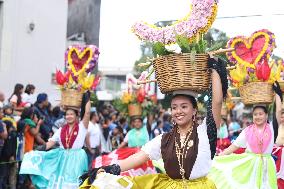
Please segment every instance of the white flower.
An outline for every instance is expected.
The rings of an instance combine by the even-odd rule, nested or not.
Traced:
[[[169,44],[171,45],[166,45],[165,48],[169,51],[179,54],[181,53],[181,49],[178,44]]]

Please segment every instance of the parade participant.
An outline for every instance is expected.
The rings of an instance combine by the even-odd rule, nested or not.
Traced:
[[[83,100],[82,107],[85,109],[83,118],[79,123],[79,113],[77,108],[71,107],[66,107],[66,112],[65,117],[67,124],[60,128],[46,144],[37,148],[41,151],[35,151],[25,154],[21,167],[20,174],[29,174],[34,185],[39,188],[54,188],[67,189],[78,188],[79,184],[78,181],[78,177],[88,170],[88,161],[86,153],[82,148],[84,144],[90,119],[90,112],[91,104],[89,98],[89,93],[84,93]],[[48,150],[52,148],[57,143],[59,143],[60,147],[46,152]]]
[[[143,120],[141,116],[140,115],[136,115],[131,117],[131,125],[132,129],[127,133],[123,141],[118,148],[122,148],[127,146],[130,147],[141,147],[149,141],[149,137],[146,126],[143,126]]]
[[[272,154],[277,157],[276,160],[275,165],[276,163],[277,181],[278,186],[280,189],[284,188],[284,165],[283,161],[284,157],[283,151],[284,145],[284,111],[282,110],[281,112],[280,123],[278,127],[278,133],[275,144],[276,144],[273,149],[273,150]],[[277,124],[276,127],[275,129],[277,129]],[[275,123],[274,126],[275,128]],[[275,134],[276,136],[276,133]]]
[[[88,188],[97,189],[102,189],[111,187],[136,189],[145,188],[153,188],[157,189],[172,188],[183,189],[181,188],[200,189],[216,189],[215,184],[207,178],[211,165],[212,158],[214,157],[216,150],[217,130],[216,125],[220,125],[221,112],[221,108],[223,97],[226,93],[227,89],[227,80],[225,67],[221,62],[214,59],[210,59],[209,64],[212,69],[212,83],[209,95],[208,114],[201,125],[197,125],[195,117],[197,112],[197,108],[196,93],[186,90],[174,91],[171,101],[172,118],[175,123],[174,128],[169,132],[158,136],[143,146],[141,151],[125,159],[120,161],[116,164],[96,169],[82,176],[82,180],[88,177],[80,188],[84,189]],[[161,158],[163,159],[165,168],[167,174],[151,174],[135,177],[126,177],[111,175],[118,174],[122,171],[128,170],[137,166],[149,160],[158,160]],[[97,171],[99,173],[96,178]],[[102,173],[104,171],[108,173]]]
[[[209,176],[214,180],[218,188],[222,188],[231,189],[235,188],[244,189],[250,188],[271,189],[276,189],[277,187],[275,163],[271,155],[274,142],[274,133],[273,126],[268,121],[268,111],[265,105],[258,104],[253,107],[252,116],[253,114],[253,124],[244,129],[235,141],[217,157],[214,159],[212,169]],[[275,99],[276,105],[276,114],[277,122],[280,123],[282,94],[278,82],[273,87],[276,93]],[[246,153],[242,154],[230,154],[239,149],[240,148],[246,148]]]

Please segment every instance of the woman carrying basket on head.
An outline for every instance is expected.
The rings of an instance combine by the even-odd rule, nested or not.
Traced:
[[[210,177],[216,184],[218,188],[235,189],[235,188],[242,189],[254,188],[261,189],[277,189],[276,172],[275,163],[273,158],[271,155],[274,143],[274,130],[272,125],[268,121],[268,111],[266,105],[258,104],[253,107],[252,115],[253,117],[253,124],[245,128],[234,142],[229,147],[219,154],[221,156],[215,158],[213,162],[213,166],[210,172]],[[280,123],[282,94],[279,84],[276,82],[273,87],[273,88],[276,93],[275,97],[276,111],[275,113],[277,122]],[[246,148],[246,153],[240,154],[231,154],[239,148]]]
[[[225,65],[221,62],[214,59],[209,59],[209,65],[212,69],[212,83],[209,98],[208,114],[206,119],[204,119],[201,125],[197,125],[196,116],[197,110],[196,93],[186,90],[174,91],[171,101],[172,117],[175,124],[174,128],[168,133],[161,134],[143,146],[141,151],[115,164],[108,166],[95,169],[82,176],[83,183],[80,188],[83,189],[89,188],[93,189],[116,188],[116,189],[129,188],[133,189],[152,188],[160,189],[171,188],[184,189],[182,188],[199,189],[216,189],[215,184],[206,177],[211,166],[211,161],[215,154],[216,150],[217,130],[216,125],[220,125],[222,100],[227,91],[227,82]],[[165,166],[166,174],[151,174],[133,177],[127,177],[112,175],[115,174],[119,175],[121,171],[125,171],[135,167],[149,160],[158,160],[162,158]]]
[[[45,145],[41,146],[35,151],[25,154],[21,167],[20,174],[27,174],[31,175],[32,183],[38,188],[51,188],[70,189],[79,187],[78,177],[88,170],[88,161],[86,153],[82,148],[84,144],[90,117],[90,110],[91,106],[90,101],[90,93],[84,93],[81,112],[83,118],[79,123],[79,112],[77,107],[66,107],[65,118],[67,123],[54,134]],[[48,151],[46,151],[54,147],[58,142],[61,147]]]

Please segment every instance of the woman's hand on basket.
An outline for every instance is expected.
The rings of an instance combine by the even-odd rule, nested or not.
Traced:
[[[213,57],[215,58],[209,58],[208,63],[208,67],[211,69],[217,70],[216,71],[220,77],[222,85],[222,88],[223,98],[226,98],[228,86],[228,82],[226,66],[226,62],[223,60],[219,58]]]

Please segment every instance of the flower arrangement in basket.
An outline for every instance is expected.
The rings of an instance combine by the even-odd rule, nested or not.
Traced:
[[[209,78],[210,74],[208,70],[208,50],[206,41],[203,38],[203,34],[208,31],[215,19],[217,14],[217,1],[213,0],[203,1],[205,0],[193,0],[192,3],[190,14],[184,18],[175,22],[171,25],[164,27],[159,27],[142,22],[138,22],[132,27],[132,31],[142,40],[150,41],[153,45],[152,48],[155,59],[152,60],[152,62],[144,64],[146,70],[147,69],[154,65],[147,78],[147,80],[154,71],[160,89],[162,93],[172,92],[173,90],[186,89],[198,92],[203,92],[207,90],[209,86]],[[223,49],[222,51],[213,52],[210,54],[225,52]],[[148,83],[152,81],[144,81]]]
[[[55,75],[57,83],[61,92],[61,104],[65,106],[80,107],[83,93],[89,90],[95,90],[100,80],[100,76],[95,76],[92,72],[97,64],[98,60],[99,52],[98,48],[94,45],[82,46],[74,45],[76,46],[71,46],[66,50],[65,57],[65,65],[68,70],[64,73],[57,69]]]
[[[124,92],[120,98],[115,100],[114,103],[115,108],[125,115],[132,116],[145,116],[150,112],[151,112],[153,108],[157,103],[157,99],[156,95],[147,95],[144,89],[142,87],[134,92],[135,91],[129,92]]]
[[[276,47],[275,42],[275,37],[273,33],[268,30],[265,29],[254,32],[250,37],[239,36],[230,39],[227,44],[228,48],[234,48],[236,51],[227,53],[227,57],[228,57],[230,61],[236,64],[235,68],[229,72],[231,82],[235,87],[239,88],[241,98],[244,104],[271,103],[273,100],[274,93],[272,89],[272,84],[280,79],[280,75],[282,68],[282,64],[276,64],[275,61],[269,61],[272,54],[274,48]]]

